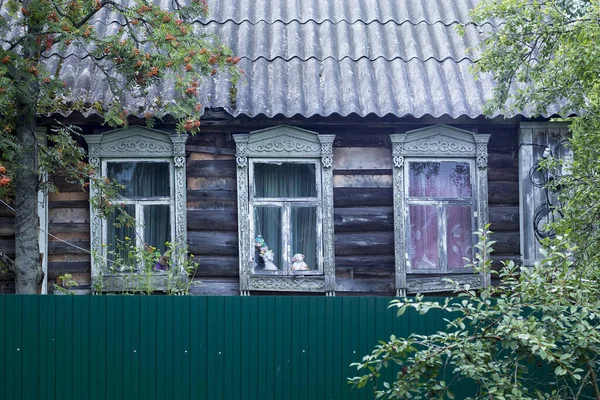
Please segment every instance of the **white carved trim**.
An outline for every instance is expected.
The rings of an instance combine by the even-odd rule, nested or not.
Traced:
[[[171,184],[173,188],[172,242],[177,245],[177,252],[172,257],[174,267],[183,268],[183,262],[187,248],[187,225],[185,145],[188,135],[171,135],[165,132],[134,126],[104,133],[99,135],[83,136],[88,144],[89,162],[99,174],[103,159],[110,158],[143,160],[148,159],[169,159],[173,161],[173,172]],[[90,206],[90,244],[92,251],[92,275],[93,283],[103,280],[105,264],[102,248],[103,236],[103,222],[99,214]],[[90,187],[90,196],[94,196],[97,190],[92,183]]]
[[[423,157],[444,159],[467,158],[475,161],[477,168],[473,168],[477,212],[476,225],[479,230],[488,223],[488,206],[487,161],[488,155],[487,144],[491,135],[482,135],[445,125],[437,125],[390,136],[392,144],[394,205],[395,274],[396,291],[398,295],[403,295],[409,292],[430,292],[449,289],[443,280],[447,277],[455,278],[455,275],[448,274],[417,280],[412,279],[408,276],[406,239],[407,240],[405,223],[407,206],[405,196],[405,174],[404,167],[407,160]],[[487,276],[472,276],[459,279],[468,280],[475,287],[489,285],[489,275]]]
[[[336,289],[335,278],[333,201],[333,142],[336,135],[322,135],[302,129],[288,126],[280,126],[244,134],[233,135],[236,146],[239,255],[240,293],[245,296],[252,290],[281,291],[327,291],[331,296]],[[260,277],[253,275],[252,246],[249,203],[250,196],[249,187],[251,178],[249,172],[249,158],[266,159],[292,159],[296,161],[304,159],[317,163],[317,168],[321,168],[320,192],[322,197],[322,214],[321,218],[323,249],[323,277],[299,278],[293,275],[272,277]]]

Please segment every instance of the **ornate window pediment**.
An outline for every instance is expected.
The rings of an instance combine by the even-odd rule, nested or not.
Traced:
[[[487,144],[490,135],[479,135],[465,130],[443,125],[439,125],[391,135],[394,166],[394,210],[396,269],[396,287],[398,295],[405,295],[409,292],[430,292],[452,289],[442,279],[450,274],[456,281],[487,285],[489,277],[470,275],[471,271],[464,268],[463,257],[473,259],[476,237],[473,232],[487,225]]]
[[[322,135],[295,127],[281,126],[235,136],[236,146],[238,197],[238,216],[240,252],[240,292],[246,296],[252,291],[306,291],[335,293],[335,275],[333,241],[333,210],[332,143],[335,135]]]
[[[89,148],[89,160],[101,176],[115,180],[124,186],[117,200],[135,221],[134,227],[118,223],[116,214],[104,218],[92,207],[90,237],[92,253],[92,278],[95,291],[133,291],[151,287],[157,290],[167,290],[168,286],[186,278],[182,265],[187,243],[186,215],[185,148],[187,137],[136,126],[85,137]],[[156,248],[164,257],[163,261],[169,259],[168,265],[141,265],[138,257],[124,257],[123,245],[130,249]],[[91,185],[91,196],[95,195],[99,189]],[[173,244],[173,252],[168,252],[168,242]]]

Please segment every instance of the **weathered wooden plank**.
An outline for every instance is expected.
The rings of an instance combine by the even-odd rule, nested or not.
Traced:
[[[240,294],[239,289],[239,283],[238,279],[202,279],[199,284],[190,286],[190,294],[200,296],[235,296]]]
[[[334,188],[334,207],[362,207],[393,206],[393,192],[392,188]]]
[[[392,169],[392,158],[390,148],[380,147],[367,147],[361,146],[359,147],[338,147],[334,148],[334,162],[333,166],[334,170],[345,170],[343,169],[356,170],[383,169]]]
[[[186,145],[186,154],[193,153],[206,153],[213,154],[234,155],[235,153],[235,148],[219,148],[211,146]]]
[[[354,232],[385,231],[393,231],[393,207],[362,207],[358,208],[334,208],[334,226],[335,232]]]
[[[389,255],[394,254],[394,232],[371,232],[353,233],[337,233],[335,236],[335,252],[336,256],[357,255]]]
[[[226,203],[235,203],[237,198],[236,191],[234,190],[187,190],[187,202],[203,202]]]
[[[49,209],[89,209],[90,205],[89,201],[85,200],[78,200],[76,201],[49,201]]]
[[[335,260],[336,270],[339,269],[352,268],[353,272],[353,275],[373,275],[394,273],[395,259],[394,255],[371,255],[367,256],[359,255],[357,256],[337,256]]]
[[[337,286],[336,291],[341,292],[354,292],[367,293],[375,295],[393,295],[395,292],[394,283],[393,279],[337,279],[336,284]]]
[[[210,160],[196,161],[192,160],[187,162],[187,177],[190,178],[211,177],[216,178],[225,177],[236,178],[236,165],[235,160]]]
[[[502,204],[507,205],[511,204],[518,205],[519,203],[519,192],[518,181],[492,181],[488,183],[488,204]]]
[[[199,278],[208,277],[237,277],[239,274],[239,260],[237,256],[201,256],[193,258],[197,261],[199,261],[200,264],[195,276]]]
[[[507,254],[512,255],[516,255],[520,254],[519,232],[497,232],[490,235],[491,239],[497,242],[493,245],[494,251],[493,255],[502,255]]]
[[[49,278],[56,279],[60,276],[67,273],[71,274],[78,273],[91,273],[91,264],[88,260],[88,262],[48,262],[48,272]]]
[[[188,231],[213,231],[217,229],[220,231],[233,231],[237,232],[238,226],[238,222],[237,211],[230,209],[225,210],[188,210],[187,215],[187,227]]]
[[[203,177],[197,178],[188,176],[187,180],[188,190],[209,191],[236,191],[237,185],[236,178],[232,177]]]
[[[355,187],[368,189],[373,188],[392,188],[392,175],[337,175],[333,177],[333,184],[335,188],[339,188],[350,187],[355,188]]]
[[[14,236],[15,232],[15,221],[14,217],[9,216],[7,217],[0,217],[0,236],[4,237],[9,236]]]
[[[390,169],[341,169],[337,170],[333,170],[333,176],[348,175],[370,175],[374,176],[381,175],[393,175],[393,171]]]
[[[90,229],[90,224],[86,222],[82,223],[50,223],[48,226],[50,233],[89,233]]]
[[[488,169],[488,182],[495,181],[509,181],[513,180],[518,181],[518,167],[491,167],[491,165]]]
[[[89,223],[89,208],[57,208],[49,211],[49,223]]]
[[[518,167],[518,157],[516,152],[508,153],[492,152],[488,152],[488,168],[497,168]]]
[[[238,252],[238,243],[237,232],[223,232],[219,231],[207,232],[199,232],[193,231],[188,233],[188,243],[190,253],[201,257],[205,255],[222,255],[237,256]]]
[[[62,241],[51,241],[48,243],[49,249],[49,254],[88,254],[90,247],[90,241],[77,241],[73,240],[66,243]]]
[[[11,239],[0,239],[0,251],[1,251],[10,257],[14,256],[15,254],[15,241]]]
[[[496,207],[492,205],[489,209],[489,221],[491,225],[490,229],[495,232],[508,231],[512,231],[519,232],[519,206]]]

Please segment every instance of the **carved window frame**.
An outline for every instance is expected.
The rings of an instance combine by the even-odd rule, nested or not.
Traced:
[[[335,135],[323,135],[303,129],[287,126],[278,126],[245,134],[233,135],[236,145],[238,208],[238,224],[240,291],[241,295],[249,295],[251,291],[324,292],[328,295],[333,295],[335,290],[334,239],[333,216],[333,150],[332,146]],[[255,254],[254,250],[253,223],[251,208],[252,166],[257,162],[270,162],[313,163],[320,174],[316,172],[320,210],[320,236],[318,244],[322,249],[320,259],[322,263],[317,269],[323,273],[318,275],[313,272],[302,274],[297,272],[289,275],[277,274],[267,275],[254,272]]]
[[[133,126],[96,135],[89,135],[84,137],[88,145],[89,162],[102,177],[106,170],[106,162],[132,162],[137,161],[166,162],[170,167],[170,209],[171,241],[174,245],[175,251],[171,258],[171,267],[175,274],[152,274],[150,285],[157,290],[167,290],[169,286],[174,286],[177,281],[186,281],[187,275],[183,268],[183,261],[186,254],[187,243],[186,174],[185,145],[188,135],[175,135],[160,131],[137,126]],[[106,222],[94,208],[90,206],[90,244],[92,252],[92,286],[94,291],[130,291],[141,287],[135,275],[122,273],[108,272],[102,244],[106,242]],[[92,184],[90,188],[90,196],[94,196],[98,189]]]
[[[395,284],[397,295],[402,296],[412,293],[422,293],[451,290],[452,286],[443,280],[450,276],[456,281],[462,284],[468,284],[472,287],[486,287],[489,283],[489,274],[472,275],[465,270],[464,273],[438,271],[434,273],[427,272],[418,274],[410,272],[407,263],[409,257],[407,241],[408,239],[406,221],[408,212],[407,183],[408,179],[406,170],[410,161],[468,161],[471,166],[471,179],[476,210],[475,218],[477,230],[482,228],[488,223],[487,145],[490,135],[476,134],[472,132],[445,125],[436,125],[399,134],[391,134],[393,166],[394,220],[395,252]]]

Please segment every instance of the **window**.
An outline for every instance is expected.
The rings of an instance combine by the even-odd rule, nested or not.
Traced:
[[[464,258],[473,259],[477,237],[473,232],[487,224],[487,142],[490,135],[477,135],[470,132],[446,126],[434,126],[401,134],[391,134],[394,164],[394,197],[396,272],[396,287],[398,295],[405,295],[409,292],[431,292],[451,289],[443,279],[450,273],[455,280],[469,284],[473,287],[487,284],[487,277],[471,276],[472,271],[464,267]]]
[[[334,135],[320,135],[305,130],[289,127],[276,127],[243,135],[234,135],[237,147],[238,215],[240,254],[240,292],[246,296],[252,291],[307,291],[326,292],[331,295],[335,290],[335,271],[333,259],[333,211],[332,144]]]
[[[89,149],[89,159],[101,175],[120,183],[123,187],[117,200],[128,214],[134,218],[136,225],[130,226],[117,223],[115,213],[102,220],[95,209],[91,209],[91,247],[93,251],[92,274],[94,289],[101,291],[135,290],[141,286],[135,275],[148,268],[129,256],[126,248],[128,244],[137,248],[154,247],[163,255],[167,253],[167,242],[173,242],[176,254],[169,254],[169,265],[156,264],[152,267],[151,286],[159,290],[166,289],[168,280],[179,279],[186,279],[181,263],[187,245],[186,222],[185,165],[185,146],[186,136],[179,136],[139,127],[133,127],[97,135],[85,136]],[[166,269],[176,273],[167,277]]]

